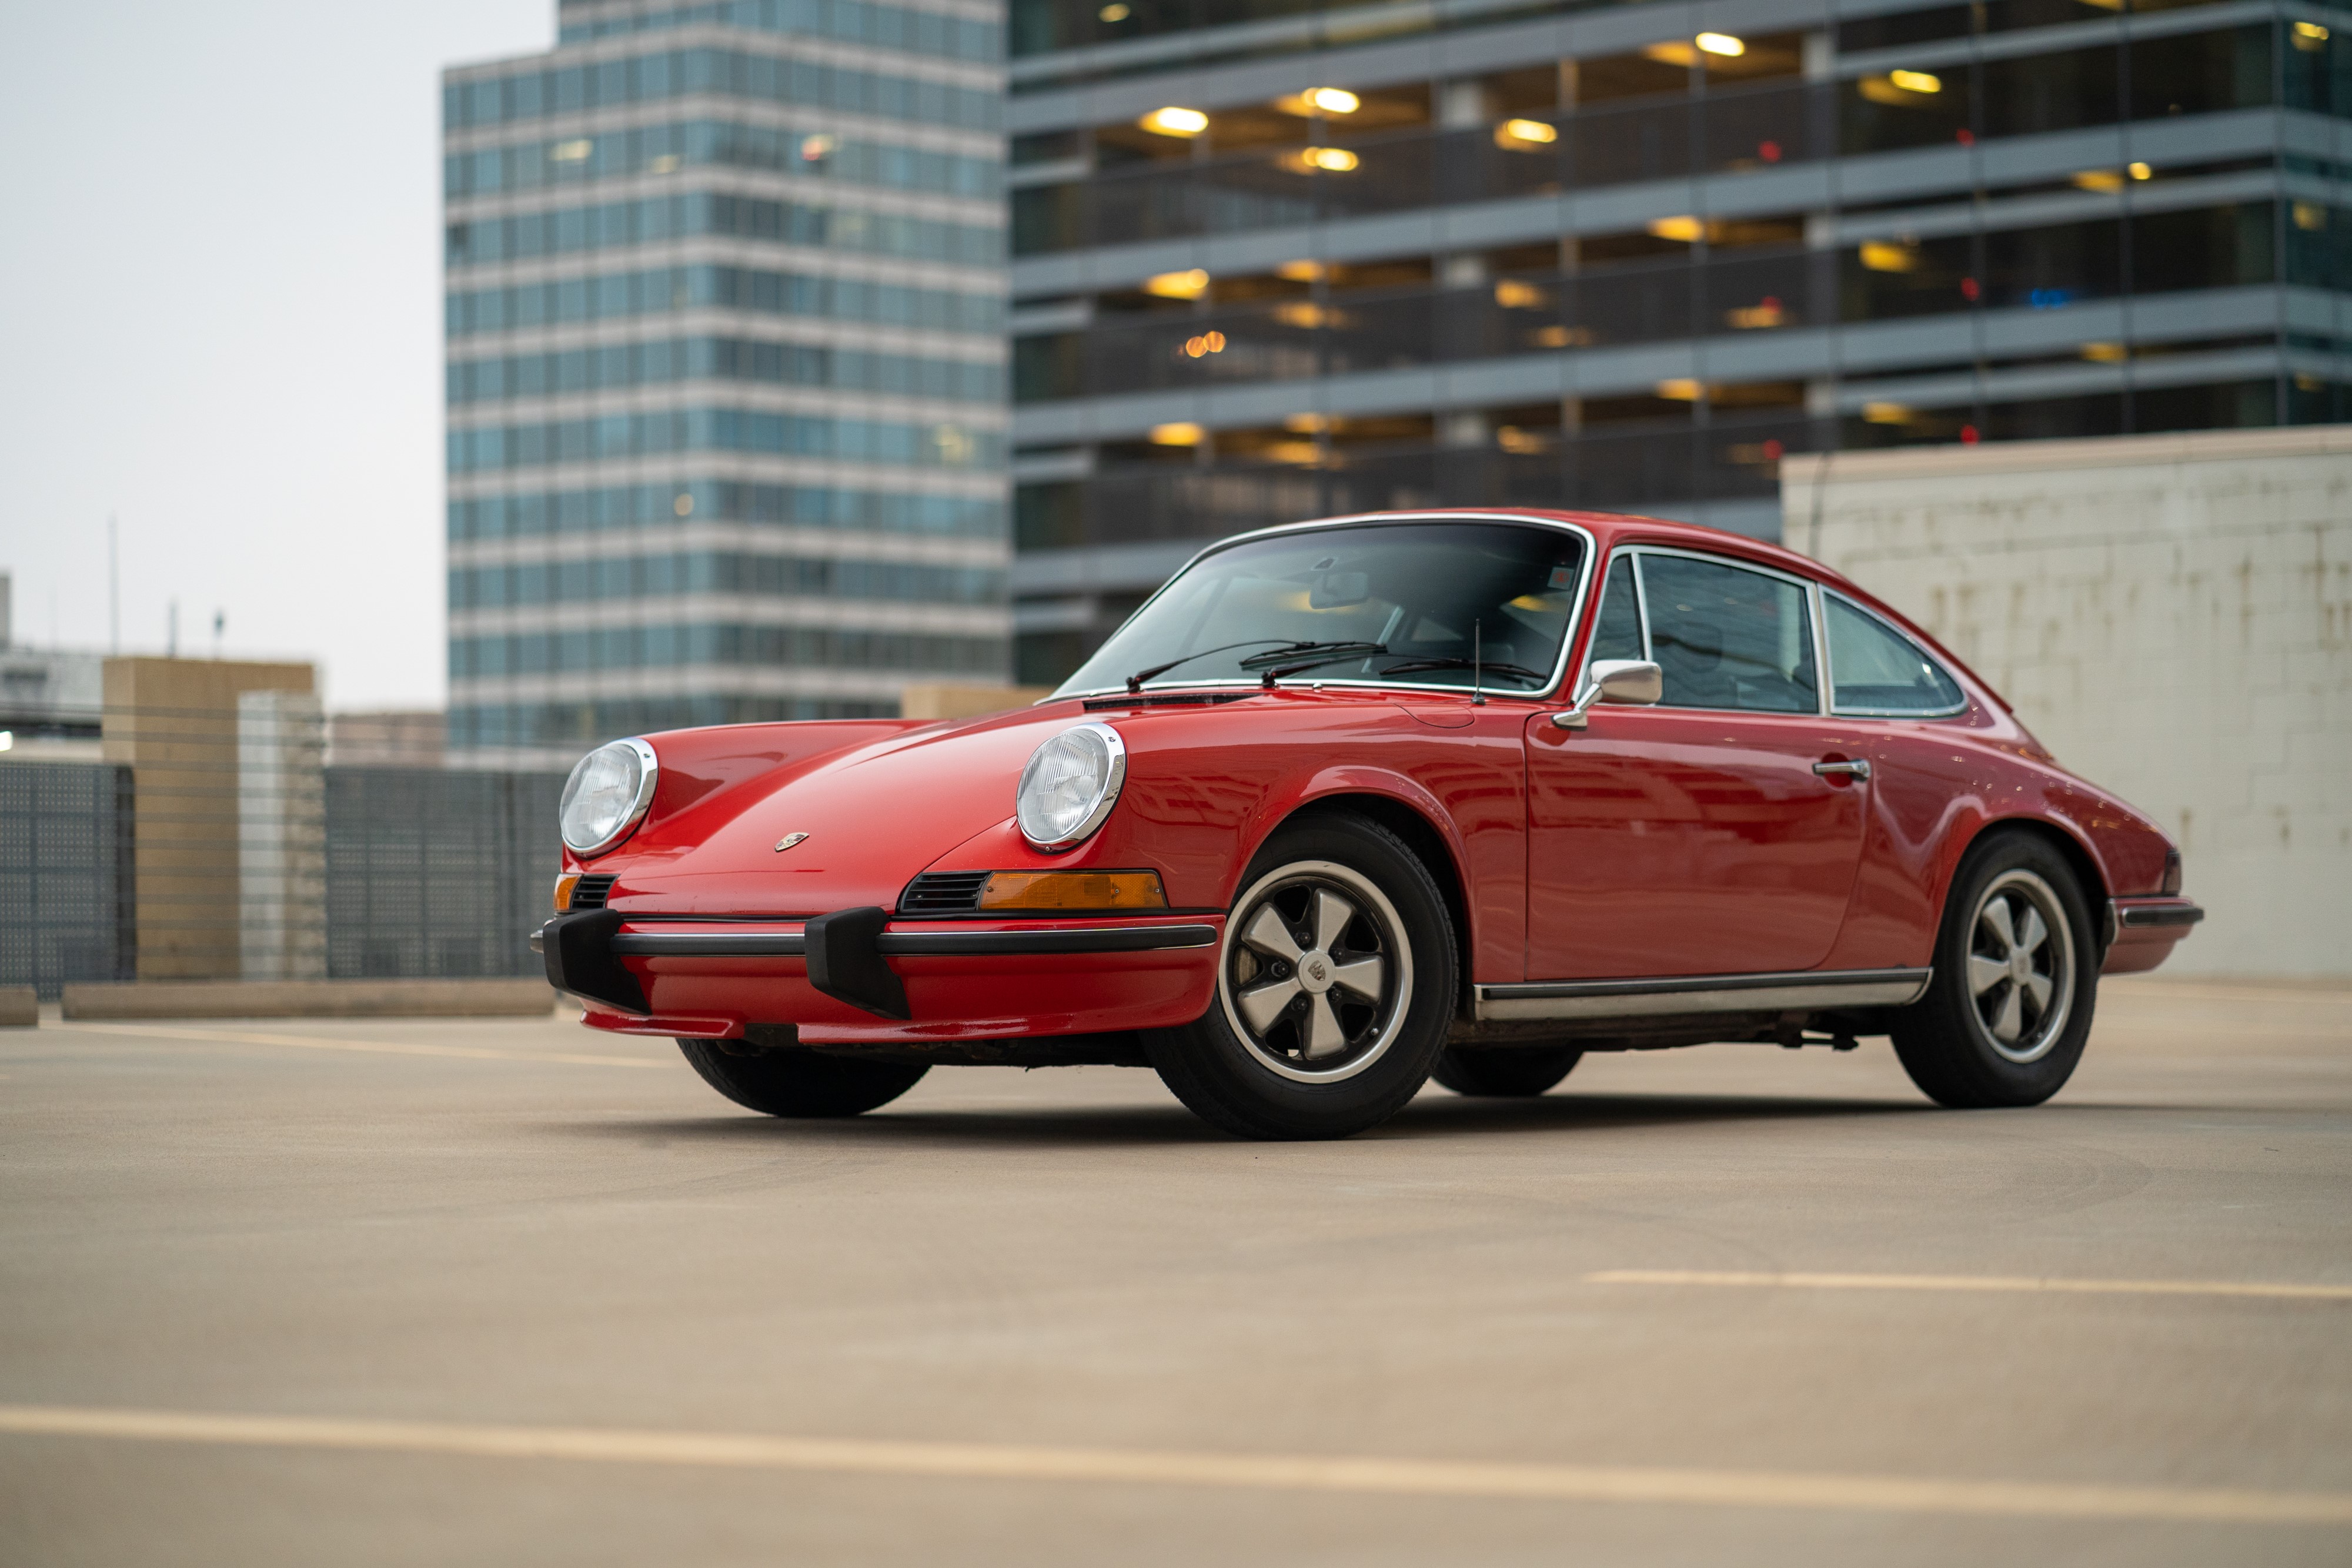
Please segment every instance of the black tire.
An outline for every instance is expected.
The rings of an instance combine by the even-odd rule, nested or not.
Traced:
[[[800,1051],[740,1055],[727,1052],[715,1041],[684,1039],[677,1040],[687,1060],[705,1081],[729,1099],[748,1109],[781,1118],[850,1117],[872,1110],[902,1095],[924,1076],[929,1067]]]
[[[1188,1108],[1224,1132],[1257,1139],[1318,1139],[1350,1136],[1385,1121],[1411,1100],[1429,1076],[1456,1007],[1456,943],[1445,901],[1427,867],[1394,833],[1362,816],[1335,810],[1295,820],[1274,833],[1244,873],[1219,957],[1218,988],[1208,1012],[1190,1025],[1145,1036],[1146,1054],[1164,1082]],[[1256,923],[1267,910],[1289,936],[1292,956],[1284,958],[1282,936]],[[1253,1028],[1236,998],[1264,1021]]]
[[[1450,1049],[1441,1054],[1432,1073],[1438,1084],[1458,1094],[1473,1097],[1528,1098],[1542,1095],[1563,1080],[1580,1060],[1582,1051],[1569,1048],[1492,1049],[1467,1052]]]
[[[2101,955],[2083,886],[2061,851],[2038,834],[1999,830],[1970,848],[1953,881],[1934,953],[1932,981],[1923,998],[1897,1014],[1891,1032],[1897,1054],[1916,1086],[1947,1108],[2021,1107],[2045,1102],[2066,1082],[2080,1059],[2092,1026]],[[1997,918],[1990,911],[1995,898],[2004,906]]]

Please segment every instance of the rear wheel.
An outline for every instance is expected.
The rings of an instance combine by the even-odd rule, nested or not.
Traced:
[[[845,1117],[867,1112],[900,1096],[923,1077],[929,1067],[798,1051],[739,1055],[725,1051],[717,1041],[680,1039],[677,1044],[699,1075],[724,1096],[749,1109],[782,1118]]]
[[[1190,1109],[1230,1134],[1269,1140],[1351,1136],[1387,1119],[1410,1100],[1428,1077],[1454,1011],[1456,960],[1452,921],[1430,871],[1403,842],[1379,823],[1335,812],[1286,825],[1271,839],[1246,872],[1222,944],[1216,997],[1207,1014],[1189,1026],[1147,1036],[1147,1052],[1164,1082]]]
[[[2085,897],[2073,869],[2054,847],[2037,836],[2011,831],[1991,837],[1969,852],[1953,883],[1936,953],[1928,993],[1897,1017],[1892,1036],[1898,1056],[1916,1084],[1937,1103],[1958,1109],[2040,1104],[2064,1084],[2079,1061],[2092,1024],[2099,956]]]
[[[1447,1050],[1439,1058],[1433,1074],[1437,1082],[1456,1093],[1473,1097],[1533,1097],[1542,1095],[1563,1080],[1581,1058],[1581,1051],[1566,1048],[1496,1049],[1468,1051]]]

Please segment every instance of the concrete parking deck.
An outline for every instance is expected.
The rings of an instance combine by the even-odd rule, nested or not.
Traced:
[[[0,1038],[0,1561],[28,1563],[760,1563],[1985,1562],[2342,1563],[2352,1552],[2352,991],[2154,981],[2110,983],[2086,1065],[2052,1105],[2016,1113],[1940,1113],[1915,1094],[1882,1042],[1851,1055],[1743,1047],[1589,1061],[1539,1103],[1467,1103],[1433,1089],[1387,1129],[1339,1145],[1251,1145],[1217,1138],[1139,1071],[943,1069],[885,1112],[847,1124],[780,1124],[739,1112],[706,1089],[671,1049],[541,1020],[50,1023]]]

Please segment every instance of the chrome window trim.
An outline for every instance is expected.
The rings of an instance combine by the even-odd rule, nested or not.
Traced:
[[[1191,558],[1127,618],[1132,622],[1207,557],[1244,543],[1285,535],[1348,527],[1425,525],[1455,522],[1504,522],[1568,533],[1580,539],[1584,547],[1576,594],[1552,673],[1547,684],[1534,688],[1499,688],[1487,685],[1406,682],[1360,678],[1317,677],[1298,683],[1305,685],[1426,693],[1447,692],[1545,702],[1562,688],[1593,581],[1598,549],[1594,535],[1580,523],[1511,512],[1449,511],[1387,512],[1347,515],[1272,526],[1217,540]],[[1259,687],[1260,678],[1150,683],[1139,694]],[[1039,704],[1125,692],[1121,685],[1078,690],[1056,688]]]
[[[1655,663],[1642,558],[1654,555],[1677,557],[1751,571],[1796,585],[1805,591],[1816,663],[1816,708],[1811,712],[1734,707],[1725,708],[1665,704],[1645,705],[1647,711],[1709,714],[1728,713],[1752,716],[1789,718],[1830,716],[1824,627],[1818,582],[1803,574],[1728,555],[1681,547],[1637,543],[1619,546],[1612,554],[1633,557],[1644,658]],[[1576,690],[1580,693],[1590,680],[1591,652],[1589,639],[1586,658],[1578,674]]]

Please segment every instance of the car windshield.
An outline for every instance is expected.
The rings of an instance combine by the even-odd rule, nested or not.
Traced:
[[[1136,613],[1060,689],[1060,695],[1115,690],[1139,674],[1147,686],[1257,680],[1269,671],[1311,680],[1467,687],[1475,659],[1485,689],[1531,693],[1548,689],[1572,616],[1587,549],[1580,536],[1563,529],[1500,522],[1349,524],[1280,535],[1234,546],[1202,559]]]

